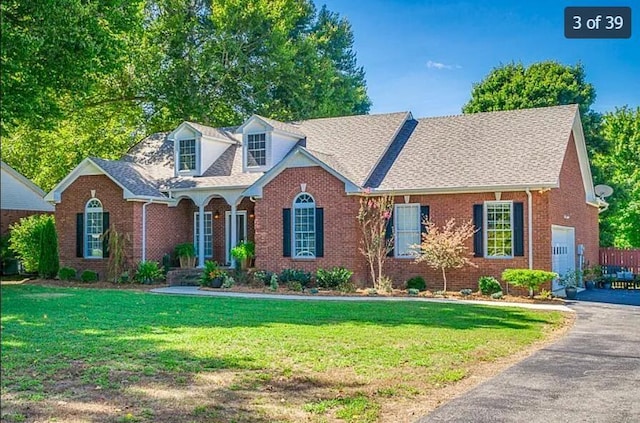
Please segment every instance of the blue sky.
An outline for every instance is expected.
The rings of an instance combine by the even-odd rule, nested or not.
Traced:
[[[623,105],[640,106],[640,2],[636,0],[597,1],[581,0],[572,1],[520,0],[469,1],[395,0],[314,0],[318,6],[324,4],[350,21],[355,35],[355,48],[359,64],[365,68],[369,96],[373,102],[371,113],[380,113],[409,110],[417,117],[459,114],[463,105],[468,101],[473,83],[481,81],[494,67],[511,62],[521,62],[527,65],[538,61],[553,60],[570,65],[581,62],[585,68],[587,80],[595,86],[597,95],[593,108],[601,113]],[[565,39],[564,34],[564,8],[568,6],[629,6],[632,10],[632,34],[630,39]]]

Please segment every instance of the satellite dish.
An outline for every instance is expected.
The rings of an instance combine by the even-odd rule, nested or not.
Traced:
[[[612,195],[613,193],[613,188],[607,185],[606,185],[600,184],[602,185],[597,185],[594,187],[596,196],[600,197],[601,198],[606,198]]]

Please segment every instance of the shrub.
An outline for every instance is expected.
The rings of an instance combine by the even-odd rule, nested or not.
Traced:
[[[231,249],[230,253],[233,258],[239,262],[249,259],[253,258],[255,255],[255,244],[250,241],[243,241]]]
[[[319,292],[317,288],[311,288],[309,291],[310,294],[318,294],[318,292]]]
[[[501,291],[499,291],[492,294],[491,293],[491,298],[496,299],[502,299],[503,297],[503,292]]]
[[[392,292],[393,287],[393,283],[392,279],[386,276],[382,276],[378,281],[378,285],[380,290],[387,293]]]
[[[118,279],[118,283],[124,284],[130,282],[130,278],[129,273],[128,271],[124,271],[119,277]]]
[[[297,281],[291,281],[287,283],[287,288],[292,291],[297,292],[302,292],[304,289],[301,283]]]
[[[408,294],[411,296],[417,296],[419,294],[420,290],[416,288],[409,288],[408,290]]]
[[[77,275],[77,273],[76,269],[69,267],[63,267],[59,269],[58,276],[60,280],[69,281],[75,279]]]
[[[140,261],[138,265],[135,276],[136,281],[140,283],[149,284],[154,283],[155,281],[163,278],[163,274],[158,262],[152,261]]]
[[[543,289],[540,293],[539,296],[539,298],[545,300],[549,300],[553,299],[553,295],[551,291]]]
[[[356,291],[356,288],[353,282],[349,279],[340,283],[337,288],[339,292],[346,293],[351,293]]]
[[[311,281],[311,273],[300,269],[283,269],[278,278],[281,282],[286,283],[293,281],[299,282],[303,287],[307,287]]]
[[[235,279],[231,276],[225,272],[224,276],[223,274],[223,279],[222,288],[227,289],[231,288],[235,283]]]
[[[14,252],[21,261],[26,272],[31,273],[38,272],[41,253],[42,234],[44,227],[51,223],[55,229],[54,221],[54,217],[50,215],[33,215],[21,219],[10,227],[10,241],[9,249]],[[56,242],[56,257],[57,255],[57,240]],[[52,276],[56,274],[58,269],[56,269]]]
[[[415,276],[406,281],[406,289],[416,289],[420,291],[425,291],[426,289],[426,283],[425,279],[421,276]]]
[[[442,297],[446,296],[446,291],[442,290],[437,290],[439,291],[435,291],[434,295],[437,296],[444,296]]]
[[[265,286],[267,286],[270,284],[272,276],[275,273],[268,271],[256,271],[254,274],[254,279],[260,282]]]
[[[316,273],[316,283],[319,288],[332,289],[338,289],[342,286],[345,287],[351,279],[353,272],[343,267],[334,267],[329,270],[322,269],[318,269]]]
[[[81,277],[81,281],[87,283],[95,282],[99,280],[99,277],[97,272],[90,270],[86,270],[82,272]]]
[[[272,291],[277,291],[279,287],[278,281],[278,277],[274,272],[271,276],[269,284],[269,289]]]
[[[465,288],[460,290],[460,294],[463,296],[468,296],[472,294],[473,292],[473,290],[469,288]]]
[[[497,279],[491,276],[481,276],[478,281],[478,287],[480,292],[484,295],[490,295],[496,292],[502,291],[502,288],[500,284]]]
[[[223,278],[223,284],[224,282],[224,278],[227,274],[224,270],[220,269],[218,264],[216,261],[206,260],[200,279],[201,286],[208,287],[212,287],[214,279]]]
[[[503,280],[515,286],[528,288],[530,297],[533,297],[534,290],[544,283],[558,277],[557,273],[542,270],[522,269],[506,269],[501,276]]]

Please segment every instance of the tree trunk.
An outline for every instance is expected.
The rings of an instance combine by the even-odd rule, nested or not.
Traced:
[[[447,290],[447,283],[445,271],[445,269],[443,266],[442,271],[444,284],[443,287],[444,292],[448,291]]]

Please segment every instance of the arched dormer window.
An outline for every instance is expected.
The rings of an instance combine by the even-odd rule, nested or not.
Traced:
[[[87,203],[85,209],[85,241],[84,258],[103,258],[103,242],[102,235],[104,231],[104,216],[102,203],[97,198],[92,198]]]
[[[306,193],[301,193],[295,199],[293,205],[293,237],[294,257],[308,258],[312,258],[316,257],[316,206],[315,201],[312,196]]]

